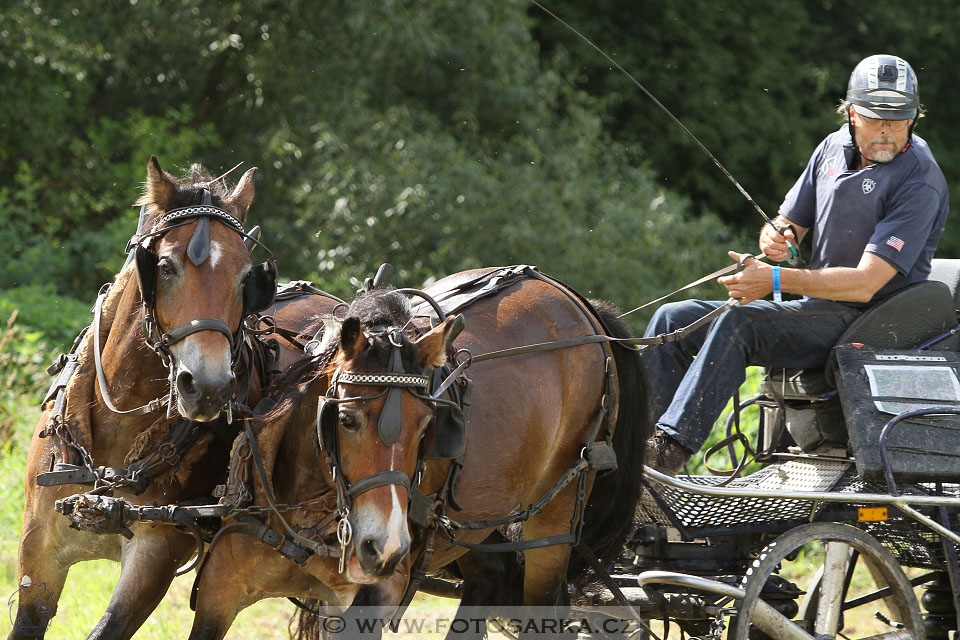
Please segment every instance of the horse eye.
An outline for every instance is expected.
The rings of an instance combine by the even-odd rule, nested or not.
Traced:
[[[173,274],[175,270],[171,261],[167,258],[161,258],[158,263],[158,267],[164,275],[169,275]]]
[[[353,413],[345,412],[341,412],[339,415],[339,421],[341,426],[346,429],[351,430],[356,430],[358,426],[358,422],[355,415]]]

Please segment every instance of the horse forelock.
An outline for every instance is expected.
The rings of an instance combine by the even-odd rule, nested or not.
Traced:
[[[366,330],[378,326],[403,327],[412,318],[412,312],[409,300],[403,295],[391,289],[373,289],[375,290],[361,292],[350,305],[346,315],[358,318]]]

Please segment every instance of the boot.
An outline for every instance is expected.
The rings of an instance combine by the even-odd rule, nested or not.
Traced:
[[[683,468],[686,462],[692,455],[684,446],[661,430],[657,429],[651,439],[647,442],[644,457],[644,464],[666,475],[674,476]]]

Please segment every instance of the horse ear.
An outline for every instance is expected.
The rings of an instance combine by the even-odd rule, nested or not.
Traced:
[[[355,317],[348,317],[342,324],[340,336],[340,347],[344,354],[346,360],[352,360],[365,350],[368,346],[367,339],[363,332],[359,318]]]
[[[175,186],[174,179],[161,168],[156,156],[151,156],[147,168],[147,177],[144,188],[144,193],[136,204],[141,205],[146,205],[156,211],[165,211],[174,194]]]
[[[228,202],[234,206],[238,218],[242,223],[245,222],[246,215],[254,195],[254,178],[257,171],[257,167],[253,167],[245,172],[238,183],[233,192],[228,198]]]
[[[449,317],[441,324],[430,331],[417,340],[417,344],[420,348],[421,365],[425,367],[442,367],[447,361],[447,352],[454,340],[464,328],[464,323],[462,315],[458,314]]]

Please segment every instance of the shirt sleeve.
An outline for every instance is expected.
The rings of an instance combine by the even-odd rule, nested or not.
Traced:
[[[826,140],[823,140],[813,153],[804,171],[793,186],[787,193],[784,200],[779,209],[778,213],[801,227],[808,228],[814,226],[816,215],[816,178]]]
[[[906,275],[912,268],[915,262],[927,243],[937,219],[940,203],[939,192],[932,186],[922,182],[914,182],[905,185],[892,197],[884,217],[878,222],[874,232],[865,248],[865,252],[869,252],[880,256],[896,267],[901,274]]]

